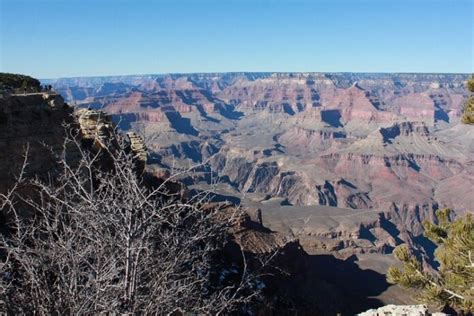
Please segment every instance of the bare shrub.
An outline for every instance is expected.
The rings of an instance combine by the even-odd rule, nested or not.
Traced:
[[[119,313],[179,313],[217,314],[248,310],[249,304],[259,297],[258,278],[244,266],[231,266],[222,251],[230,239],[229,230],[240,216],[238,209],[223,218],[218,208],[203,208],[207,194],[198,195],[186,201],[168,191],[166,182],[151,188],[143,184],[143,178],[135,172],[134,158],[123,141],[114,141],[113,150],[103,149],[96,153],[85,150],[73,136],[66,140],[65,148],[76,147],[80,156],[72,164],[65,150],[60,158],[57,174],[48,181],[37,179],[25,179],[23,171],[16,185],[6,195],[0,195],[0,209],[8,213],[10,233],[2,235],[0,243],[0,309],[10,313],[59,314],[84,314],[108,312]],[[21,193],[25,186],[36,193],[27,195]],[[107,169],[100,162],[107,155]],[[26,208],[30,215],[23,214]]]

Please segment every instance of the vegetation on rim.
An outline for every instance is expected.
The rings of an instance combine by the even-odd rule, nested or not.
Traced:
[[[428,221],[424,221],[425,236],[438,245],[435,254],[435,258],[439,263],[438,271],[430,272],[423,268],[421,261],[414,256],[406,245],[400,245],[394,251],[395,257],[403,263],[403,268],[390,267],[387,274],[388,281],[406,288],[415,288],[419,290],[419,295],[418,299],[422,302],[429,302],[434,303],[441,307],[447,305],[453,308],[474,312],[474,217],[470,214],[450,222],[450,209],[445,209],[437,212],[439,223],[435,224]]]
[[[465,106],[464,107],[463,114],[461,119],[462,123],[467,124],[474,124],[474,96],[470,96],[466,102]],[[468,80],[467,85],[467,87],[469,91],[474,93],[474,75]]]

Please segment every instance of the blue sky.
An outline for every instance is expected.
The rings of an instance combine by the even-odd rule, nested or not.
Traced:
[[[258,71],[384,72],[473,72],[474,0],[252,0],[178,0],[170,1],[130,0],[0,0],[0,71],[24,73],[43,78],[75,76],[166,73],[197,72]]]

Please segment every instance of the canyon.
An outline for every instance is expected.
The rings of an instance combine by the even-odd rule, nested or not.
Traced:
[[[182,200],[199,206],[192,191],[184,185],[170,179],[168,174],[150,175],[147,166],[147,149],[141,137],[134,132],[116,133],[111,115],[99,110],[75,108],[65,103],[61,95],[48,90],[29,93],[12,93],[6,90],[0,98],[0,129],[2,133],[0,163],[1,168],[0,193],[10,196],[14,189],[25,198],[35,200],[38,192],[35,181],[57,181],[61,170],[61,156],[73,168],[83,162],[84,155],[93,154],[98,167],[105,171],[109,169],[111,164],[110,155],[122,146],[124,151],[132,154],[135,170],[146,186],[166,185],[169,196],[178,196]],[[387,285],[383,274],[363,269],[350,258],[339,259],[331,255],[310,255],[302,248],[298,239],[286,233],[269,229],[263,224],[262,210],[246,207],[230,230],[230,240],[222,255],[226,258],[224,266],[217,265],[212,269],[217,273],[221,267],[225,276],[239,265],[243,251],[248,261],[256,263],[253,258],[257,256],[271,256],[271,264],[267,269],[268,276],[262,278],[264,301],[260,306],[269,313],[276,308],[313,313],[317,311],[326,314],[342,312],[350,314],[381,305],[381,299],[368,297],[383,292]],[[225,222],[238,211],[233,203],[220,202],[214,203],[205,200],[202,211],[219,210],[219,217]],[[12,230],[13,214],[3,207],[0,216],[0,230],[2,237],[9,236]],[[18,209],[18,215],[26,220],[32,214],[30,208],[26,205]],[[19,187],[15,184],[20,174],[34,182],[21,182]],[[4,301],[0,298],[0,309],[7,308]],[[363,286],[367,281],[371,286]]]
[[[203,74],[184,74],[67,78],[41,81],[52,85],[69,103],[79,108],[106,111],[121,130],[138,134],[145,140],[149,155],[147,171],[159,176],[173,176],[186,184],[191,191],[211,191],[215,201],[228,201],[259,212],[261,221],[265,226],[299,240],[305,251],[311,254],[331,254],[344,260],[353,257],[361,269],[370,269],[383,273],[393,261],[390,253],[397,244],[407,243],[423,257],[426,265],[435,264],[432,260],[434,247],[422,235],[422,221],[435,219],[435,210],[446,207],[452,208],[458,215],[473,212],[474,196],[470,191],[474,185],[474,127],[459,123],[468,93],[463,85],[469,76],[460,74],[281,73],[207,73]],[[379,298],[387,302],[411,303],[410,296],[391,286]]]

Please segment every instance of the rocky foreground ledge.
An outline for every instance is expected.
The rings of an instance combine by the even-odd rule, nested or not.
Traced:
[[[360,316],[443,316],[450,315],[443,313],[439,312],[435,313],[429,313],[426,305],[388,305],[375,309],[371,309],[365,312],[358,314]]]

